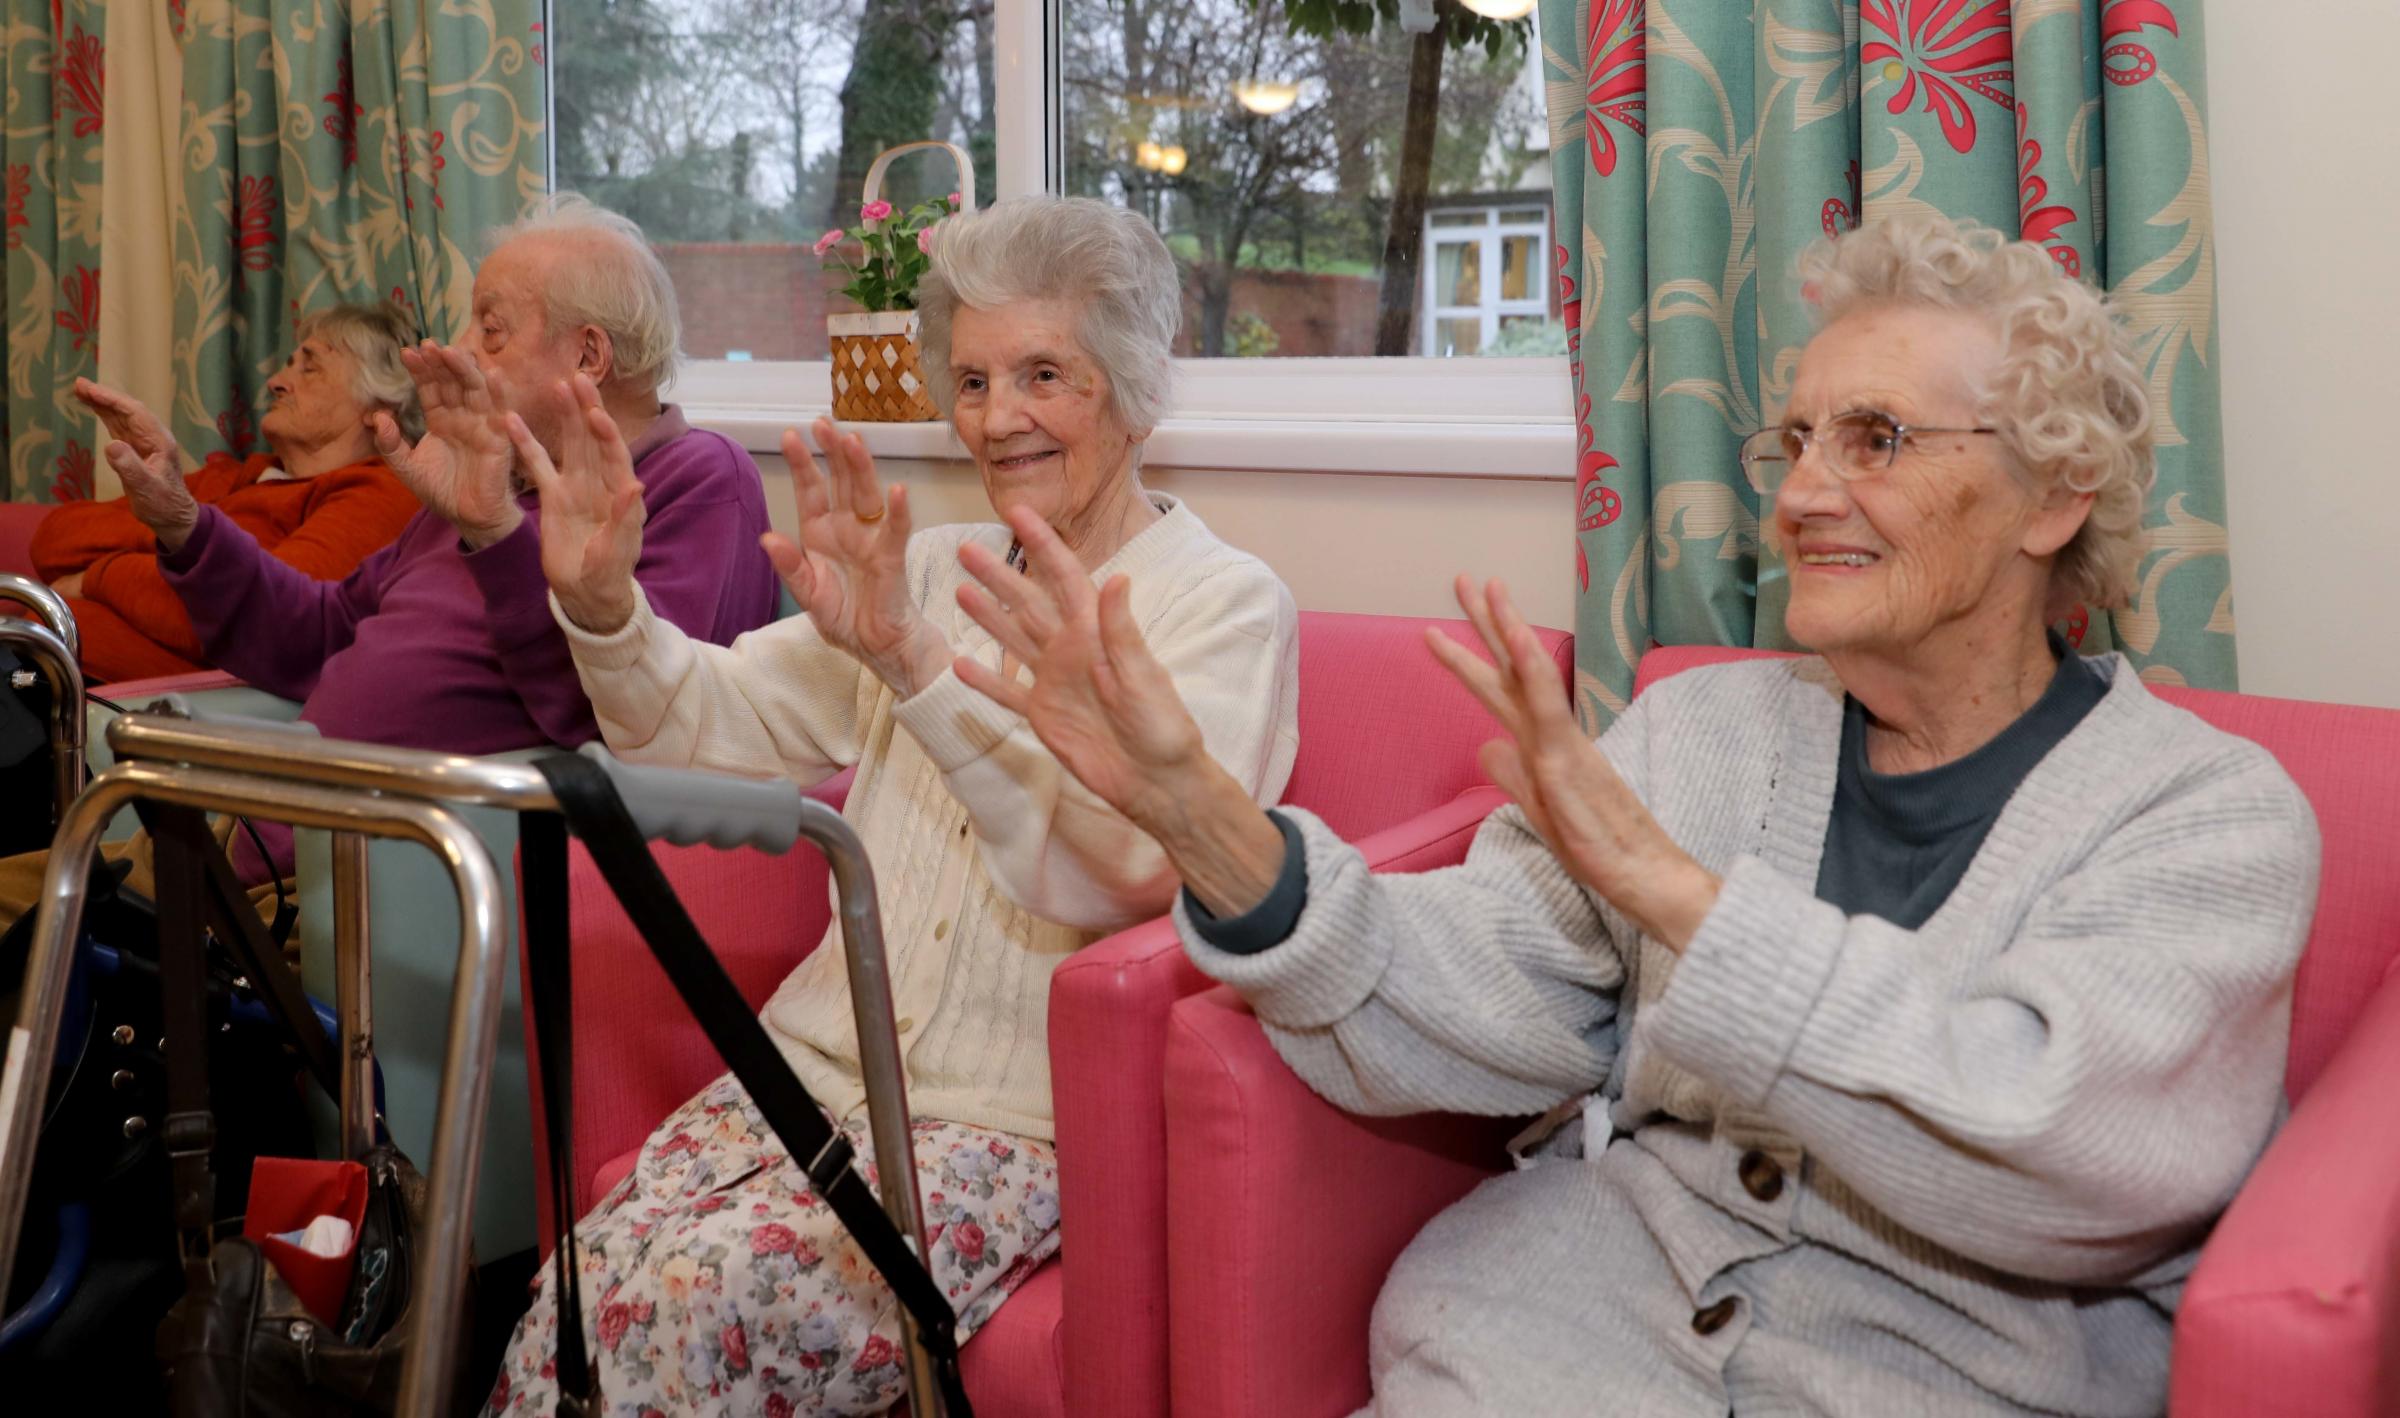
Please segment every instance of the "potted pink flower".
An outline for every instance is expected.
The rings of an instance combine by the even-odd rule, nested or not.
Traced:
[[[974,210],[974,174],[966,154],[953,144],[928,141],[899,145],[878,155],[868,170],[858,226],[828,230],[813,247],[820,260],[850,274],[840,292],[862,308],[860,312],[829,315],[834,417],[845,420],[919,421],[939,418],[923,378],[917,345],[916,287],[929,269],[941,222],[956,212]],[[893,157],[921,148],[940,148],[951,154],[961,173],[961,190],[900,211],[880,196],[883,174]],[[845,242],[856,242],[856,261],[844,253]]]

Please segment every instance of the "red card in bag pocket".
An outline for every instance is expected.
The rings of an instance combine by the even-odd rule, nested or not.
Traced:
[[[328,1325],[338,1323],[355,1261],[355,1238],[363,1217],[368,1185],[367,1171],[360,1163],[259,1156],[254,1162],[242,1235],[255,1242],[307,1307]],[[353,1246],[339,1257],[318,1256],[274,1236],[302,1230],[321,1215],[339,1216],[351,1226]]]

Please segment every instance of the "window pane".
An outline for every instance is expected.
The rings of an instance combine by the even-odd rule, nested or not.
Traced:
[[[856,224],[865,167],[881,147],[930,136],[954,142],[970,152],[985,202],[993,195],[992,9],[941,0],[551,0],[558,187],[582,192],[642,224],[678,288],[685,352],[695,358],[825,359],[825,311],[856,308],[838,293],[848,276],[814,256],[812,244],[829,227]],[[956,166],[929,152],[896,163],[883,195],[902,208],[957,188]]]
[[[1474,307],[1480,304],[1481,242],[1446,243],[1436,245],[1435,299],[1439,305],[1450,307]]]
[[[1477,353],[1481,344],[1481,322],[1479,318],[1445,318],[1435,322],[1434,347],[1426,353],[1438,356],[1469,356]]]
[[[1500,298],[1508,302],[1531,298],[1533,269],[1538,258],[1535,238],[1528,236],[1514,236],[1501,239],[1501,261]]]
[[[1549,165],[1538,46],[1532,19],[1496,25],[1457,5],[1438,5],[1439,103],[1431,102],[1410,61],[1418,40],[1373,0],[1324,0],[1301,9],[1309,23],[1295,30],[1279,0],[1059,0],[1065,191],[1131,205],[1157,224],[1186,270],[1187,309],[1182,353],[1208,356],[1417,354],[1428,341],[1447,352],[1474,353],[1481,342],[1477,319],[1430,340],[1423,262],[1433,260],[1435,299],[1482,307],[1499,298],[1475,243],[1428,245],[1427,232],[1488,227],[1499,212],[1547,221]],[[1404,181],[1411,114],[1433,118],[1420,137],[1431,144],[1421,185]],[[1465,46],[1444,43],[1452,25],[1478,26]]]

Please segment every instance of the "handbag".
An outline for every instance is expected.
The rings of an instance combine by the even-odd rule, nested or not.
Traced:
[[[250,1235],[211,1240],[218,1223],[206,1022],[197,1004],[206,919],[231,935],[234,952],[274,1006],[276,1021],[312,1058],[311,1074],[330,1098],[340,1096],[330,1048],[304,1009],[298,981],[279,955],[270,955],[263,931],[198,811],[143,802],[137,806],[155,839],[169,1109],[163,1129],[186,1290],[157,1328],[156,1354],[165,1378],[168,1412],[179,1418],[235,1418],[239,1415],[389,1414],[396,1403],[417,1301],[411,1254],[426,1217],[427,1191],[421,1175],[396,1148],[379,1145],[362,1159],[368,1178],[351,1273],[339,1314],[330,1324],[305,1301]],[[445,1304],[445,1322],[464,1325],[472,1310],[470,1295],[454,1308]]]
[[[684,909],[599,758],[555,752],[535,761],[558,802],[558,814],[523,813],[520,834],[526,958],[541,1077],[553,1215],[560,1219],[555,1258],[559,1314],[583,1315],[575,1252],[572,1139],[571,956],[566,831],[584,841],[605,880],[678,993],[790,1154],[916,1322],[948,1418],[973,1418],[960,1374],[955,1310],[852,1162],[853,1147],[797,1079]],[[558,1325],[558,1414],[574,1418],[602,1411],[595,1372],[587,1355],[581,1322]]]
[[[150,1332],[184,1287],[169,1198],[171,1194],[163,1124],[168,1111],[164,1005],[155,903],[123,886],[124,866],[94,864],[35,1154],[22,1258],[0,1322],[0,1391],[32,1404],[113,1412],[155,1412],[162,1398],[152,1366],[123,1362],[124,1335]],[[277,1025],[257,983],[275,978],[251,969],[223,945],[227,931],[215,933],[199,992],[209,1071],[246,1105],[214,1132],[211,1166],[226,1182],[213,1199],[214,1222],[239,1223],[251,1157],[308,1150],[312,1139],[298,1076],[308,1065],[303,1046]],[[0,940],[0,979],[12,995],[24,972],[36,915],[29,911]],[[333,1068],[331,1012],[297,994],[292,997],[311,1023],[327,1069]],[[14,1018],[15,1000],[0,997],[0,1011]]]

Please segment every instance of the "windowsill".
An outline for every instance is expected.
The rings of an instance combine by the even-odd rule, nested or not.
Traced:
[[[1413,360],[1385,362],[1361,360],[1183,361],[1178,373],[1178,403],[1189,412],[1163,421],[1149,441],[1144,462],[1159,469],[1565,481],[1574,478],[1575,433],[1563,360],[1449,361]],[[693,425],[724,433],[755,454],[774,455],[785,428],[806,428],[829,408],[823,364],[730,366],[695,364],[670,392]],[[964,459],[963,450],[947,423],[848,423],[876,457],[935,461]]]

